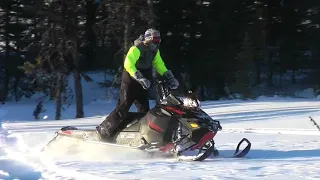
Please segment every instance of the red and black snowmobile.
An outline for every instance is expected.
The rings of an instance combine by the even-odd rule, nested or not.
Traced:
[[[109,142],[101,140],[95,129],[81,129],[71,126],[64,127],[59,130],[56,137],[63,136],[74,138],[93,143],[99,143],[112,146],[118,146],[137,149],[152,153],[157,151],[166,155],[174,155],[183,160],[181,157],[186,157],[184,152],[193,152],[189,160],[197,161],[201,161],[211,156],[218,156],[220,152],[215,148],[214,137],[222,128],[219,121],[214,120],[205,112],[200,107],[200,102],[190,92],[189,96],[182,98],[176,96],[171,93],[165,84],[165,81],[157,80],[155,84],[159,96],[157,105],[145,113],[130,112],[126,118],[121,123],[119,130],[113,138],[113,141]],[[244,137],[239,143],[233,157],[244,157],[250,151],[251,143]],[[239,151],[239,146],[246,141],[248,145],[241,151]]]

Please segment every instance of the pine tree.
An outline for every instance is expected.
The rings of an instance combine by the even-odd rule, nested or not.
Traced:
[[[27,0],[23,1],[19,0],[9,1],[0,1],[0,42],[3,42],[4,42],[4,46],[0,43],[0,51],[4,54],[3,58],[0,58],[0,90],[2,95],[0,95],[0,100],[4,101],[8,97],[9,93],[13,95],[14,98],[17,102],[23,95],[27,94],[20,89],[19,85],[21,81],[24,81],[23,72],[16,67],[22,65],[25,58],[25,52],[26,48],[32,39],[30,31],[30,23],[35,15],[34,11],[30,10],[35,7],[35,2],[32,0]],[[8,83],[13,79],[13,84]]]
[[[243,99],[246,99],[252,97],[252,85],[254,81],[254,68],[255,70],[254,61],[254,53],[253,49],[252,42],[248,33],[245,33],[245,37],[244,38],[242,47],[240,52],[237,58],[237,70],[235,73],[235,81],[233,85],[232,91],[241,94]]]
[[[46,84],[47,81],[52,82],[49,87],[49,88],[53,89],[56,103],[56,115],[55,119],[59,120],[61,117],[62,104],[67,98],[63,97],[63,93],[67,94],[67,89],[66,76],[72,71],[74,71],[75,89],[77,107],[76,118],[84,117],[82,98],[82,91],[79,64],[78,37],[77,27],[78,23],[77,14],[80,8],[75,0],[73,1],[59,0],[44,4],[39,11],[39,14],[45,17],[43,20],[47,30],[43,33],[42,38],[39,43],[40,51],[35,65],[31,66],[29,62],[26,62],[24,66],[25,71],[27,66],[33,67],[32,71],[36,71],[36,81],[40,84]]]

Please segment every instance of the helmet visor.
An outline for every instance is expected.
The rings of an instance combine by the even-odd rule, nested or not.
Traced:
[[[161,40],[161,38],[159,37],[153,37],[152,39],[152,43],[159,44],[160,44]]]

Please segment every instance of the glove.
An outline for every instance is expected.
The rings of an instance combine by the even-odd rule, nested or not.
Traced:
[[[171,89],[177,89],[179,85],[179,83],[176,78],[175,78],[170,70],[169,70],[165,72],[164,75],[166,77],[168,84]]]
[[[141,85],[144,89],[148,89],[150,86],[150,81],[148,79],[144,78],[140,71],[136,71],[133,76],[134,79],[141,84]]]

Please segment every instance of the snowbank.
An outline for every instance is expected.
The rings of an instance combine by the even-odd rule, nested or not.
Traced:
[[[302,91],[297,91],[295,94],[295,96],[303,98],[315,98],[314,91],[314,89],[313,88],[309,88],[307,89],[306,89]]]
[[[7,110],[3,109],[0,109],[0,122],[2,118],[7,114]],[[2,104],[2,106],[3,106],[3,105]],[[1,107],[1,106],[0,105],[0,107]]]

